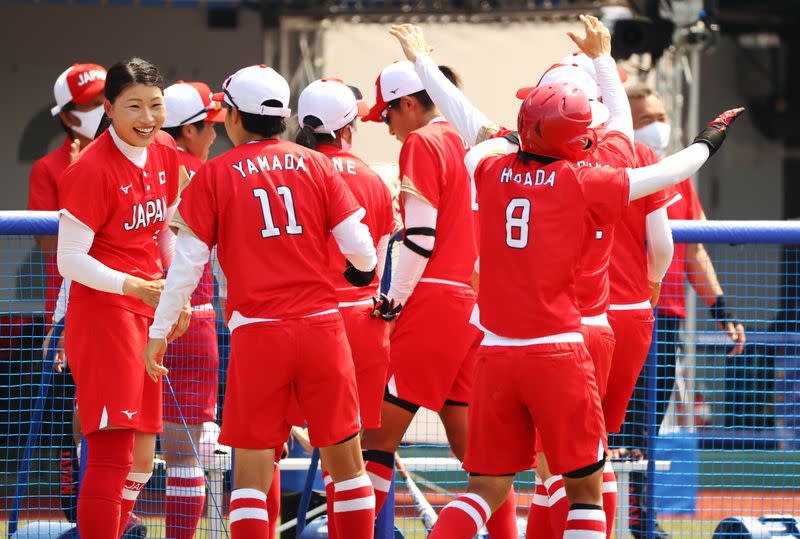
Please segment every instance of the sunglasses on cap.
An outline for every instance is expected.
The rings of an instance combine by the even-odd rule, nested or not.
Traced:
[[[363,96],[359,88],[355,86],[349,85],[345,83],[342,79],[333,77],[327,77],[320,80],[324,82],[329,81],[333,81],[338,82],[346,86],[350,89],[357,100],[363,100]]]
[[[215,111],[220,111],[223,107],[223,103],[214,101],[210,104],[199,111],[181,121],[178,125],[185,125],[189,123],[194,123],[190,121],[205,113]]]

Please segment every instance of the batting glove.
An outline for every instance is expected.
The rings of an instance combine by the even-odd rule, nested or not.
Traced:
[[[373,307],[372,316],[377,318],[379,317],[388,322],[391,321],[397,317],[402,309],[403,305],[399,303],[396,304],[394,300],[389,298],[386,294],[381,293],[378,297],[373,297]]]
[[[726,111],[721,114],[706,126],[693,140],[694,143],[701,142],[707,145],[709,148],[710,155],[712,155],[720,148],[726,137],[728,128],[734,121],[745,109],[741,107]]]

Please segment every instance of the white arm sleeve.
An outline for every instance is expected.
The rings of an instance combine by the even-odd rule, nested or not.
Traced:
[[[652,282],[661,282],[669,267],[672,260],[674,248],[671,229],[669,223],[667,209],[663,207],[651,213],[646,216],[647,260],[648,258],[648,279]]]
[[[429,55],[422,54],[417,56],[415,64],[415,69],[432,101],[447,120],[467,141],[471,145],[475,145],[482,128],[494,125],[489,119],[469,101],[462,91],[449,81]]]
[[[382,279],[385,268],[389,242],[391,238],[391,234],[387,234],[379,239],[376,249],[377,263],[376,270],[376,274],[379,280]]]
[[[464,161],[470,177],[472,209],[478,211],[477,193],[474,178],[475,171],[480,163],[483,159],[492,155],[504,155],[518,151],[519,147],[505,138],[501,137],[487,140],[473,147],[465,156]]]
[[[163,266],[166,272],[171,265],[174,254],[176,235],[168,225],[172,220],[172,218],[175,214],[179,201],[178,199],[173,205],[168,208],[166,216],[165,225],[158,235],[158,244]]]
[[[57,260],[59,273],[65,278],[76,281],[88,287],[108,293],[122,294],[124,282],[128,275],[110,268],[88,254],[93,242],[95,234],[92,230],[68,215],[62,213],[59,220],[59,230],[57,248]]]
[[[197,285],[202,275],[204,267],[210,257],[210,251],[207,245],[191,233],[184,230],[179,230],[175,245],[175,256],[166,281],[165,287],[161,295],[149,333],[150,338],[166,338]]]
[[[397,302],[405,304],[422,276],[427,265],[429,259],[411,250],[401,243],[396,271],[393,276],[388,296]],[[405,217],[405,228],[421,227],[436,228],[436,223],[438,211],[429,204],[421,199],[408,193],[402,193]],[[433,250],[435,242],[435,236],[414,235],[412,241],[424,249]]]
[[[627,96],[614,60],[611,56],[601,56],[593,60],[604,106],[608,108],[610,115],[606,126],[609,131],[617,131],[623,134],[633,144],[633,127],[632,114]]]
[[[369,271],[375,269],[377,262],[376,251],[368,227],[360,221],[366,214],[365,209],[361,208],[332,228],[331,232],[338,245],[341,252],[353,265],[357,269],[361,271]]]
[[[219,298],[227,298],[227,278],[222,270],[217,254],[218,250],[217,246],[215,246],[212,251],[211,256],[211,263],[212,271],[215,275],[217,279]]]
[[[68,307],[69,297],[69,292],[71,284],[71,279],[63,279],[62,282],[57,299],[52,320],[52,324],[57,324],[64,319]]]
[[[692,175],[707,161],[710,155],[708,146],[703,143],[694,143],[688,147],[663,159],[658,163],[645,167],[634,169],[626,169],[630,180],[630,201],[636,200],[675,184]]]

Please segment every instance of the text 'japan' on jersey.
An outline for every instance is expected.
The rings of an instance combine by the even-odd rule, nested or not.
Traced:
[[[228,314],[237,311],[245,317],[279,319],[297,318],[335,308],[337,304],[334,288],[326,276],[328,269],[328,241],[331,229],[359,209],[359,204],[329,160],[323,155],[288,141],[278,140],[259,140],[240,145],[205,164],[184,192],[176,220],[177,225],[187,227],[211,248],[216,244],[221,267],[228,280]]]

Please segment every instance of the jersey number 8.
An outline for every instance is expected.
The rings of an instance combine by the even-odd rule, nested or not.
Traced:
[[[515,198],[511,200],[506,209],[506,243],[509,247],[518,249],[527,248],[529,232],[530,210],[531,203],[529,199],[525,198]]]
[[[265,226],[261,231],[262,238],[268,238],[280,235],[280,229],[275,226],[272,215],[272,212],[267,191],[262,188],[255,188],[253,191],[254,196],[259,199],[262,211]],[[277,193],[282,197],[287,214],[287,218],[286,235],[298,235],[303,233],[303,227],[297,223],[292,194],[291,189],[287,186],[278,186],[276,189]]]

